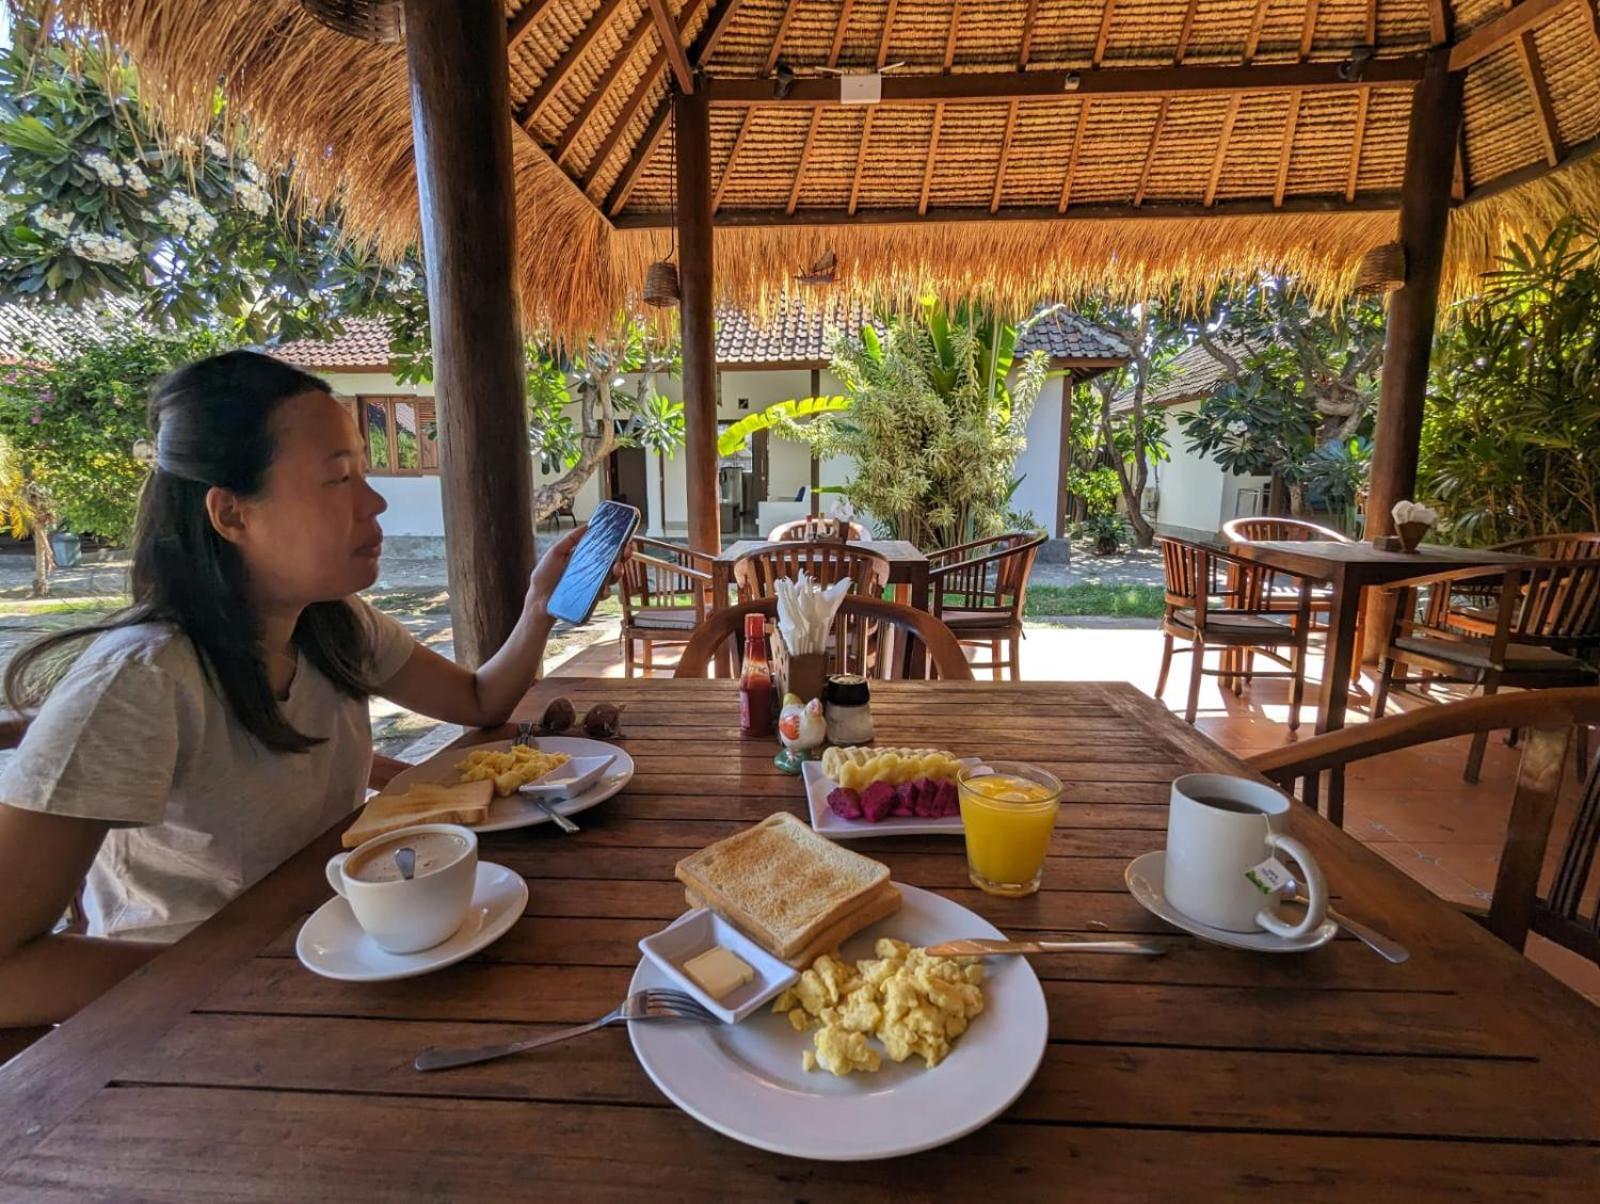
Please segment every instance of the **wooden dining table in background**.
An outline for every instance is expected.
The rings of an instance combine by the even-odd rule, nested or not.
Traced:
[[[46,1200],[693,1199],[928,1200],[1004,1193],[1040,1199],[1581,1199],[1600,1182],[1600,1049],[1592,1006],[1308,809],[1296,807],[1290,826],[1322,862],[1338,906],[1411,947],[1410,961],[1393,966],[1346,936],[1301,956],[1261,956],[1205,944],[1154,919],[1122,885],[1129,860],[1163,845],[1169,782],[1186,771],[1248,772],[1238,761],[1127,684],[892,682],[873,688],[879,741],[1028,759],[1060,775],[1066,791],[1040,894],[1022,900],[991,898],[970,887],[959,837],[871,838],[853,846],[888,863],[896,880],[941,892],[1013,934],[1161,934],[1171,950],[1160,958],[1060,955],[1034,959],[1048,999],[1050,1040],[1035,1081],[1000,1118],[950,1146],[894,1161],[853,1165],[801,1161],[748,1148],[703,1127],[668,1103],[635,1062],[626,1032],[612,1028],[536,1054],[428,1076],[410,1068],[425,1046],[479,1044],[599,1016],[622,999],[639,958],[636,943],[685,909],[676,860],[779,809],[805,814],[801,783],[774,770],[771,742],[738,739],[735,684],[725,680],[553,679],[530,693],[518,715],[537,716],[553,696],[626,704],[624,740],[638,771],[622,794],[578,817],[583,831],[568,837],[546,826],[483,837],[482,856],[524,874],[531,892],[525,915],[499,943],[467,962],[419,979],[361,986],[317,978],[294,960],[294,939],[307,914],[329,897],[322,864],[339,846],[332,831],[0,1072],[0,1199]]]
[[[893,592],[893,600],[925,611],[929,609],[929,563],[927,558],[912,542],[900,540],[849,541],[848,545],[881,557],[889,564],[888,582]],[[767,540],[744,540],[728,545],[712,562],[714,605],[724,605],[733,585],[733,565],[740,558],[769,545]]]

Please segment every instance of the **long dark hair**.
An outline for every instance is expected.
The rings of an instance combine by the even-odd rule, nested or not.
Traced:
[[[5,675],[4,688],[9,705],[24,711],[38,707],[85,644],[100,634],[150,622],[172,623],[192,642],[204,671],[245,729],[273,752],[304,752],[323,740],[296,730],[284,717],[270,683],[260,643],[259,620],[249,602],[246,567],[236,548],[213,529],[206,507],[206,494],[215,485],[247,498],[258,494],[277,450],[272,418],[284,401],[310,391],[332,392],[324,381],[267,355],[235,350],[181,367],[156,384],[149,406],[158,459],[140,497],[133,551],[130,606],[104,621],[49,635],[16,654]],[[362,699],[372,692],[365,675],[371,641],[364,624],[346,600],[306,606],[293,633],[293,642],[344,695]]]

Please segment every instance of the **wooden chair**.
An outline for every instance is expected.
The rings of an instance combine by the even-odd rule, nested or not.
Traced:
[[[653,669],[653,651],[656,644],[684,645],[708,613],[707,597],[712,583],[711,556],[690,548],[647,537],[635,537],[630,544],[630,555],[624,560],[619,592],[622,610],[621,641],[623,646],[626,677],[635,676],[635,645],[642,645],[642,676],[649,676]]]
[[[734,562],[733,573],[740,603],[770,597],[775,593],[774,582],[779,579],[795,579],[803,570],[814,583],[829,585],[847,577],[853,581],[851,592],[880,598],[887,580],[889,569],[887,560],[873,553],[838,542],[820,541],[816,542],[775,542],[749,552]]]
[[[1373,698],[1372,716],[1382,718],[1392,687],[1453,682],[1480,686],[1486,696],[1503,687],[1542,689],[1588,686],[1600,679],[1600,672],[1568,649],[1592,645],[1600,635],[1600,559],[1534,561],[1504,573],[1498,590],[1495,621],[1489,635],[1466,635],[1416,620],[1415,591],[1427,581],[1398,583],[1394,620]],[[1477,782],[1488,734],[1482,732],[1475,736],[1464,775],[1467,782]],[[1396,676],[1397,664],[1422,670],[1427,676]],[[1448,583],[1431,583],[1431,588],[1448,589]]]
[[[894,602],[850,594],[841,603],[838,620],[848,631],[832,640],[830,672],[856,673],[871,677],[920,677],[924,658],[915,651],[915,644],[923,645],[935,675],[941,679],[971,681],[973,675],[960,645],[946,624],[923,611]],[[762,598],[715,611],[694,634],[680,660],[674,676],[681,678],[704,677],[718,650],[731,639],[735,645],[732,660],[736,674],[743,655],[744,616],[757,612],[776,622],[776,598]],[[894,642],[900,664],[891,666],[889,657],[870,655],[866,640],[848,633],[882,626],[892,628],[900,635]]]
[[[780,524],[772,529],[767,538],[773,542],[818,542],[822,541],[841,542],[867,540],[868,534],[864,526],[856,522],[830,517],[811,516]]]
[[[1226,664],[1215,670],[1204,669],[1204,654],[1211,648],[1258,651],[1287,667],[1285,671],[1261,672],[1255,676],[1291,678],[1289,731],[1298,729],[1304,690],[1304,664],[1310,625],[1310,583],[1300,582],[1296,610],[1290,615],[1258,605],[1240,605],[1251,596],[1257,575],[1251,565],[1199,544],[1170,537],[1159,537],[1165,568],[1165,613],[1162,623],[1164,649],[1156,690],[1158,699],[1164,693],[1176,639],[1188,640],[1194,659],[1184,719],[1192,724],[1196,718],[1200,677],[1207,675],[1231,679],[1236,695],[1242,690],[1242,670]],[[1239,585],[1225,586],[1217,578],[1224,571]],[[1216,609],[1210,605],[1214,597],[1228,604]],[[1287,658],[1278,650],[1288,648]]]
[[[1335,530],[1303,519],[1283,516],[1247,516],[1228,520],[1221,528],[1223,536],[1231,543],[1271,541],[1327,541],[1350,543],[1355,541]],[[1289,575],[1258,567],[1260,595],[1267,609],[1291,612],[1298,606],[1298,580]],[[1312,632],[1327,630],[1326,617],[1331,610],[1333,589],[1325,583],[1313,582],[1311,588]],[[1358,650],[1363,647],[1364,614],[1358,614],[1354,643]],[[1360,679],[1360,658],[1352,660],[1351,681]],[[1246,681],[1253,654],[1246,653]]]
[[[1600,842],[1600,766],[1591,771],[1548,894],[1541,897],[1538,889],[1572,730],[1600,723],[1600,689],[1568,689],[1475,698],[1395,716],[1319,736],[1248,758],[1248,766],[1290,789],[1296,780],[1384,753],[1471,733],[1476,741],[1491,731],[1505,728],[1528,730],[1490,907],[1480,918],[1492,932],[1520,951],[1530,930],[1600,963],[1600,907],[1585,916],[1582,911]]]
[[[961,544],[929,554],[929,579],[933,613],[948,625],[963,646],[989,647],[990,661],[972,661],[973,668],[989,668],[997,681],[1005,668],[1013,681],[1020,679],[1020,641],[1023,630],[1022,616],[1030,573],[1046,536],[1031,532],[1014,532]],[[1007,657],[1001,657],[1002,643],[1007,647]]]
[[[560,529],[560,521],[564,518],[570,520],[574,528],[579,524],[574,511],[574,502],[569,500],[562,503],[549,514],[548,519],[553,529]]]
[[[1471,579],[1454,581],[1448,587],[1430,591],[1427,621],[1429,626],[1470,635],[1492,636],[1497,614],[1498,584],[1495,580]],[[1493,545],[1491,550],[1522,554],[1546,560],[1578,560],[1600,558],[1600,532],[1587,532],[1530,537]],[[1563,650],[1579,653],[1587,650],[1580,645]]]

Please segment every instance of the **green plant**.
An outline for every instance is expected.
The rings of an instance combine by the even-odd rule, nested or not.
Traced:
[[[1303,465],[1301,476],[1308,492],[1319,496],[1325,509],[1340,516],[1342,525],[1347,532],[1354,531],[1355,504],[1360,491],[1368,479],[1372,454],[1372,439],[1357,437],[1343,442],[1328,442],[1319,447]]]
[[[1489,543],[1544,533],[1600,529],[1600,255],[1600,229],[1576,218],[1567,218],[1544,239],[1517,239],[1498,270],[1485,276],[1485,291],[1450,313],[1435,364],[1421,446],[1420,491],[1442,511],[1442,534],[1466,543]]]
[[[718,455],[724,457],[736,455],[742,450],[752,434],[765,430],[773,431],[783,438],[804,439],[798,428],[801,421],[844,412],[850,408],[850,400],[844,396],[834,395],[792,399],[774,403],[763,410],[752,413],[732,424],[718,436]]]
[[[1164,614],[1164,594],[1161,587],[1147,584],[1115,585],[1092,583],[1077,583],[1069,586],[1049,585],[1031,585],[1027,596],[1024,612],[1027,617],[1099,616],[1157,618]]]
[[[1127,524],[1121,515],[1114,513],[1107,513],[1087,517],[1077,526],[1078,534],[1093,543],[1097,552],[1105,555],[1116,551],[1127,538]]]

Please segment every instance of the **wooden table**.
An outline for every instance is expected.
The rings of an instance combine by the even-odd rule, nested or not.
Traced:
[[[929,610],[929,563],[926,556],[911,542],[899,540],[874,540],[870,541],[850,541],[848,546],[885,558],[889,565],[888,584],[893,588],[895,600],[925,611]],[[731,544],[713,559],[713,597],[719,600],[728,597],[733,583],[733,563],[744,556],[771,544],[764,540],[745,540]]]
[[[823,1164],[771,1156],[719,1136],[668,1105],[634,1062],[626,1034],[613,1028],[534,1056],[424,1077],[408,1064],[428,1044],[478,1043],[599,1015],[621,998],[638,958],[635,942],[683,910],[676,859],[779,808],[802,811],[799,782],[775,774],[769,745],[738,742],[733,682],[655,680],[546,682],[520,710],[534,716],[557,691],[576,702],[626,701],[626,744],[639,766],[629,790],[580,818],[580,836],[542,828],[485,837],[484,854],[529,877],[528,916],[480,958],[421,979],[382,985],[344,985],[312,976],[293,959],[293,939],[306,913],[328,897],[322,862],[337,847],[331,833],[0,1073],[0,1198],[33,1200],[632,1199],[934,1200],[1000,1192],[1034,1198],[1369,1200],[1591,1198],[1600,1176],[1600,1050],[1593,1008],[1307,809],[1296,808],[1291,827],[1321,858],[1339,902],[1409,945],[1411,961],[1392,967],[1349,938],[1299,957],[1249,956],[1176,935],[1162,959],[1059,955],[1036,960],[1050,1007],[1051,1040],[1034,1083],[998,1121],[947,1148],[889,1163]],[[1196,768],[1241,772],[1239,763],[1126,684],[902,683],[874,687],[880,740],[1025,756],[1059,773],[1067,790],[1042,893],[1025,901],[989,898],[968,887],[961,842],[946,837],[862,842],[904,882],[938,890],[1013,932],[1167,933],[1121,886],[1128,860],[1162,844],[1170,778]]]

